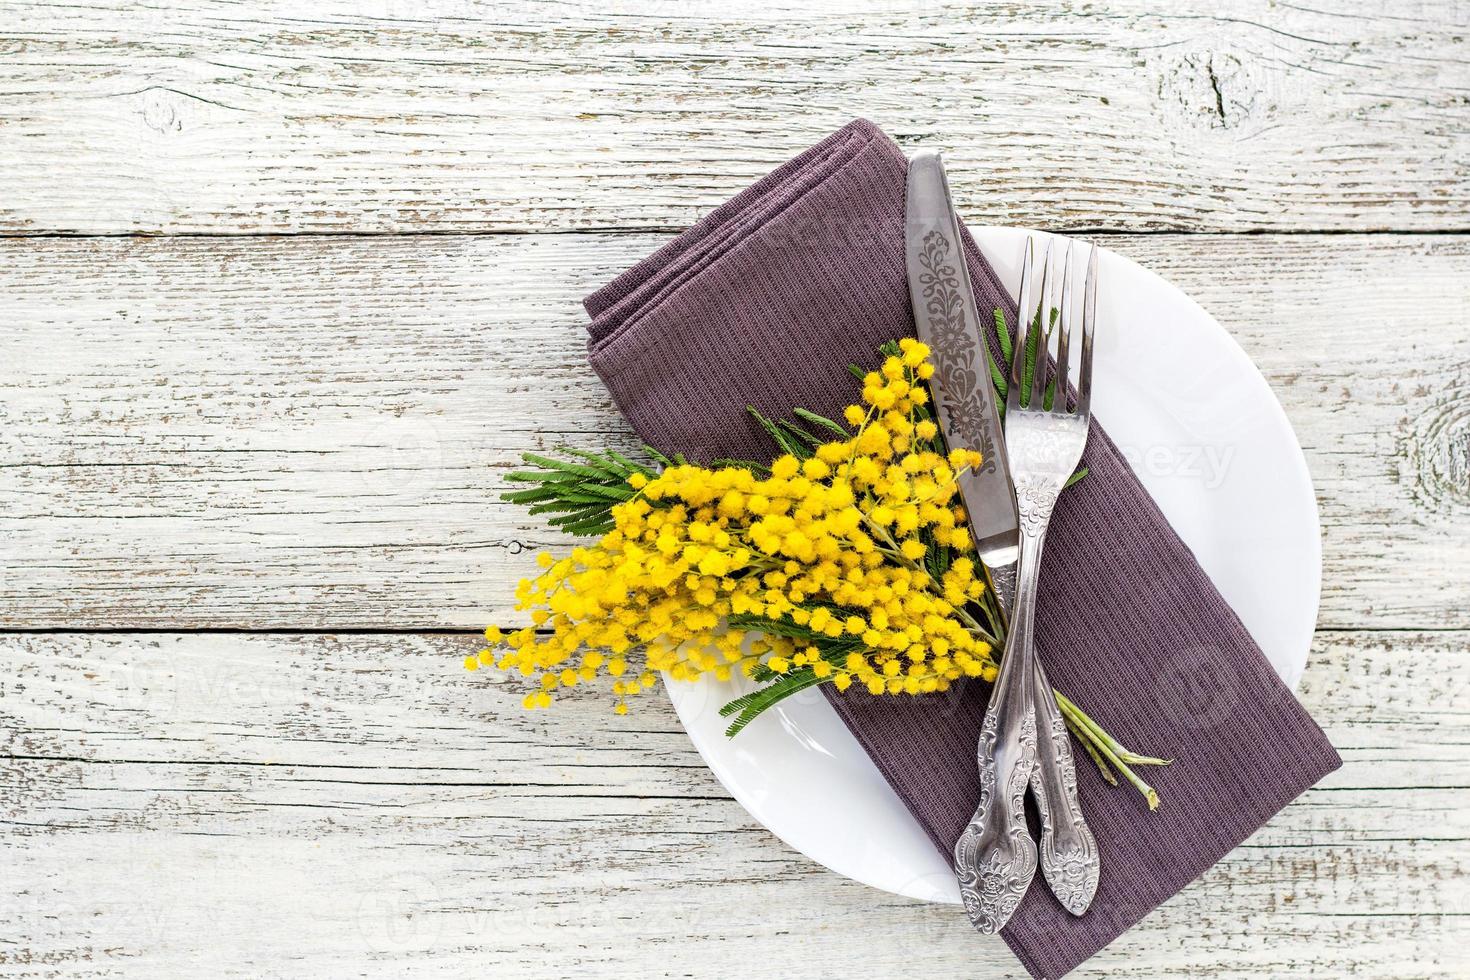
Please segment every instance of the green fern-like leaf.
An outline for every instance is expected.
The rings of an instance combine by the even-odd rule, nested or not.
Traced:
[[[817,677],[810,666],[802,666],[782,675],[779,679],[755,692],[728,703],[719,710],[722,717],[735,716],[726,730],[727,737],[733,737],[763,712],[783,700],[830,679]]]
[[[1013,356],[1011,335],[1008,329],[1004,311],[996,307],[993,311],[993,318],[1003,357],[1008,363]]]
[[[507,482],[530,485],[523,489],[510,490],[502,494],[502,500],[527,507],[532,515],[547,515],[547,525],[577,536],[599,536],[611,530],[614,525],[611,513],[613,507],[637,496],[629,481],[636,473],[651,479],[672,460],[649,448],[650,456],[659,461],[658,468],[636,462],[614,451],[600,453],[581,449],[565,448],[558,451],[561,457],[532,453],[523,454],[522,461],[535,469],[516,471],[506,475]]]
[[[795,444],[800,446],[803,453],[809,456],[811,448],[821,445],[826,440],[809,431],[786,420],[782,420],[779,424],[783,431],[787,433],[792,439],[797,440]]]
[[[792,414],[811,425],[828,431],[838,438],[843,439],[849,438],[851,433],[837,422],[801,408],[794,408]]]
[[[766,417],[752,406],[747,406],[747,412],[777,445],[783,454],[788,454],[801,458],[805,458],[811,454],[804,445],[783,429],[780,425]]]
[[[760,632],[767,634],[809,641],[820,639],[821,635],[807,627],[785,619],[775,620],[762,616],[747,614],[732,614],[727,621],[730,626],[739,630]]]

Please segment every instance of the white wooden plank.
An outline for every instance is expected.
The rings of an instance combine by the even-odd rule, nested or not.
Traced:
[[[902,141],[948,147],[966,208],[987,222],[1113,229],[1465,229],[1470,65],[1464,54],[1465,10],[1461,0],[1301,5],[1261,0],[949,3],[715,2],[528,2],[353,0],[84,4],[42,0],[5,3],[6,56],[0,64],[0,229],[16,232],[236,232],[676,228],[857,114],[870,117]]]
[[[749,819],[702,766],[661,696],[650,697],[625,719],[587,690],[545,714],[520,711],[517,682],[458,668],[472,636],[0,635],[7,671],[0,683],[0,854],[6,871],[0,891],[0,972],[12,977],[361,976],[488,975],[518,977],[937,975],[1024,976],[1001,945],[974,937],[957,909],[917,905],[841,879],[790,850]],[[1459,975],[1451,936],[1470,905],[1470,811],[1466,806],[1469,689],[1460,670],[1470,633],[1320,633],[1302,695],[1348,764],[1076,975],[1080,977],[1435,978]]]
[[[581,295],[661,242],[661,236],[551,235],[386,238],[0,241],[0,305],[9,319],[0,350],[0,623],[12,627],[427,628],[509,622],[512,583],[533,567],[529,549],[565,544],[517,508],[497,502],[502,476],[523,449],[625,442],[629,435],[584,359]],[[1266,373],[1305,445],[1321,502],[1326,558],[1322,624],[1347,627],[1464,627],[1470,624],[1470,552],[1459,546],[1469,528],[1470,373],[1470,239],[1454,236],[1150,236],[1103,240],[1178,282],[1224,322]]]

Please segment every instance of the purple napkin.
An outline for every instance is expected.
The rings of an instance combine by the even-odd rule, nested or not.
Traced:
[[[1037,624],[1038,648],[1054,683],[1130,749],[1176,759],[1172,767],[1140,770],[1164,797],[1155,813],[1132,788],[1107,786],[1086,756],[1077,752],[1081,800],[1099,843],[1103,874],[1092,910],[1075,919],[1057,903],[1039,876],[1002,936],[1034,977],[1057,979],[1091,956],[1237,846],[1279,810],[1342,763],[1322,732],[1295,700],[1102,430],[1094,423],[1084,461],[1091,474],[1062,496],[1049,535]],[[778,168],[587,299],[590,361],[639,435],[656,447],[704,460],[720,457],[770,458],[776,451],[744,412],[747,403],[780,418],[799,405],[833,417],[857,395],[847,364],[873,365],[880,342],[913,333],[903,247],[906,158],[875,126],[859,119]],[[829,693],[836,708],[946,859],[979,798],[974,751],[989,688],[974,682],[956,694],[919,697]],[[968,268],[983,314],[1000,307],[1014,325],[1015,305],[966,233]]]

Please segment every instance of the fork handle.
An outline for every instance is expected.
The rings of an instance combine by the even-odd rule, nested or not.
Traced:
[[[1100,877],[1100,859],[1095,839],[1086,823],[1077,793],[1077,780],[1068,731],[1034,644],[1034,626],[1043,546],[1060,486],[1041,482],[1017,486],[1021,544],[1016,593],[1008,633],[1007,656],[1020,652],[1031,675],[1038,731],[1037,760],[1031,783],[1042,825],[1039,861],[1045,879],[1060,903],[1073,915],[1082,915],[1090,905]]]
[[[1037,731],[1036,760],[1029,783],[1041,822],[1039,863],[1046,882],[1060,903],[1073,915],[1083,915],[1092,902],[1100,876],[1100,861],[1096,841],[1086,822],[1078,796],[1076,772],[1069,733],[1034,643],[1030,659]],[[1016,592],[1019,548],[1011,548],[982,555],[993,593],[1003,614],[1010,620]]]
[[[1040,864],[1046,882],[1060,903],[1073,915],[1080,916],[1088,910],[1096,891],[1100,875],[1100,858],[1095,838],[1087,824],[1080,803],[1070,735],[1039,657],[1033,656],[1033,672],[1038,731],[1037,746],[1037,765],[1033,772],[1031,786],[1041,821]]]

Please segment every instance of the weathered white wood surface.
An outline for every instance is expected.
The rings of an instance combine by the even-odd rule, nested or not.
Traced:
[[[842,122],[866,114],[904,142],[935,141],[949,148],[964,207],[987,223],[1126,229],[1466,229],[1470,16],[1463,1],[1285,3],[1268,0],[949,3],[907,0],[876,3],[732,0],[681,2],[410,0],[185,2],[165,4],[9,2],[0,6],[0,228],[22,233],[496,230],[678,227]]]
[[[426,628],[508,622],[513,581],[534,567],[529,550],[558,541],[522,509],[497,502],[503,474],[525,449],[628,437],[585,358],[582,294],[657,245],[657,236],[548,236],[0,241],[0,305],[12,318],[0,341],[0,530],[8,543],[0,557],[0,620],[16,627]],[[1321,502],[1326,554],[1323,626],[1470,627],[1470,409],[1470,239],[1457,236],[1145,236],[1104,241],[1171,278],[1223,320],[1267,375],[1304,443]]]
[[[342,0],[146,5],[0,2],[0,236],[306,233],[297,236],[139,238],[0,237],[0,632],[0,857],[0,977],[630,977],[1024,976],[1003,946],[978,940],[953,910],[921,906],[840,879],[779,844],[727,797],[657,697],[623,720],[585,694],[534,717],[519,712],[515,685],[457,667],[474,636],[444,631],[507,619],[506,590],[550,537],[493,495],[520,450],[630,438],[583,361],[580,296],[785,157],[855,115],[870,116],[902,142],[946,146],[964,214],[975,222],[1126,231],[1388,232],[1392,234],[1122,235],[1102,241],[1174,280],[1221,320],[1263,370],[1303,440],[1323,511],[1323,616],[1302,694],[1348,764],[1076,976],[1414,980],[1470,977],[1463,930],[1470,911],[1470,548],[1470,61],[1464,0],[985,3],[525,2]]]
[[[5,757],[0,762],[0,855],[6,891],[0,906],[0,975],[114,977],[206,976],[781,977],[1024,976],[1003,946],[974,935],[953,908],[918,905],[842,880],[781,845],[724,795],[659,697],[618,719],[597,695],[580,695],[547,714],[520,711],[518,681],[456,669],[472,636],[15,635],[0,640],[9,671],[0,686]],[[1076,975],[1080,977],[1339,978],[1349,976],[1427,980],[1464,976],[1464,952],[1452,944],[1467,915],[1464,881],[1470,874],[1470,684],[1462,669],[1469,632],[1319,633],[1301,697],[1345,755],[1346,766]]]

